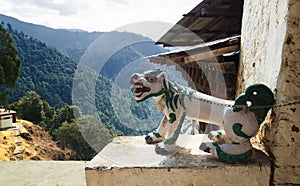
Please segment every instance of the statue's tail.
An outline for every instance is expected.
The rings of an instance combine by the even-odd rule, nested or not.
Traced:
[[[220,145],[216,143],[212,143],[215,148],[217,155],[219,158],[232,163],[237,163],[242,162],[249,158],[252,154],[252,149],[251,144],[249,147],[248,145],[246,146],[239,144],[224,144]],[[237,148],[239,148],[239,151],[242,150],[244,151],[242,152],[237,152],[239,153],[234,152],[235,151],[233,150]],[[226,152],[225,153],[225,149],[229,149],[232,151],[233,151],[232,153]]]

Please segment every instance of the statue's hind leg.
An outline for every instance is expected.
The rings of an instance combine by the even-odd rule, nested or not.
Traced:
[[[252,147],[250,143],[249,141],[249,143],[241,144],[220,144],[222,145],[215,143],[203,143],[200,145],[200,149],[204,151],[212,154],[219,157],[221,159],[225,160],[229,162],[237,163],[242,162],[249,158],[252,154]]]

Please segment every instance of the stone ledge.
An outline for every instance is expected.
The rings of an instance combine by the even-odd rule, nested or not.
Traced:
[[[86,162],[82,161],[0,161],[0,185],[11,186],[21,185],[40,186],[86,186],[86,181],[84,171],[84,167],[86,166]]]
[[[232,164],[222,161],[208,153],[198,150],[201,143],[209,140],[206,135],[198,134],[200,135],[180,135],[177,144],[180,150],[174,154],[166,156],[162,156],[155,153],[155,145],[151,145],[145,144],[143,136],[129,137],[117,137],[109,144],[96,156],[87,165],[85,171],[87,185],[168,185],[246,185],[269,185],[270,173],[271,172],[269,159],[260,151],[255,151],[253,155],[247,162],[239,164]]]

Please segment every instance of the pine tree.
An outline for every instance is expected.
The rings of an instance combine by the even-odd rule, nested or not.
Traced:
[[[21,61],[18,57],[18,52],[16,48],[10,35],[4,27],[0,23],[0,105],[2,105],[6,104],[9,91],[13,90],[15,88],[16,82],[20,74],[21,68]]]

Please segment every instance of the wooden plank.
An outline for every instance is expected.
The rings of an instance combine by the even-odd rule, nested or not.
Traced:
[[[209,67],[212,67],[210,68],[221,72],[222,73],[233,73],[233,74],[237,73],[235,66],[235,62],[232,61],[232,62],[213,63],[198,62],[196,63],[200,66],[198,67],[206,70],[208,70]]]
[[[208,51],[201,53],[188,56],[184,57],[184,63],[187,64],[212,58],[212,57],[216,56],[216,57],[226,53],[233,52],[239,50],[240,46],[238,44],[236,45],[229,46],[227,47],[221,48],[214,50]]]
[[[177,64],[175,66],[176,71],[181,71],[181,66]]]
[[[187,28],[192,30],[206,42],[212,41],[215,39],[222,38],[230,36],[229,31],[240,35],[241,29],[241,24],[243,8],[243,0],[214,0],[209,1],[203,1],[199,4],[192,10],[188,13],[180,20],[164,35],[156,42],[167,46],[171,44],[178,46],[189,46],[194,45],[193,41],[179,34],[186,31],[179,28],[182,27]],[[213,31],[220,30],[221,32],[216,32],[209,36],[203,36],[212,30]],[[224,20],[230,20],[228,24],[224,24]],[[206,20],[209,19],[209,24],[202,20]],[[213,28],[218,27],[218,30]],[[180,37],[180,42],[178,42]]]
[[[214,26],[220,22],[221,20],[222,22],[223,17],[218,17],[214,19],[212,19],[214,20],[210,22],[204,26],[203,25],[203,29],[201,29],[201,30],[197,32],[197,34],[201,39],[201,35],[208,31],[209,30]],[[192,30],[193,27],[197,27],[195,26],[199,23],[197,22],[192,23],[194,24],[189,25],[189,27],[188,28],[195,32],[196,31]]]

